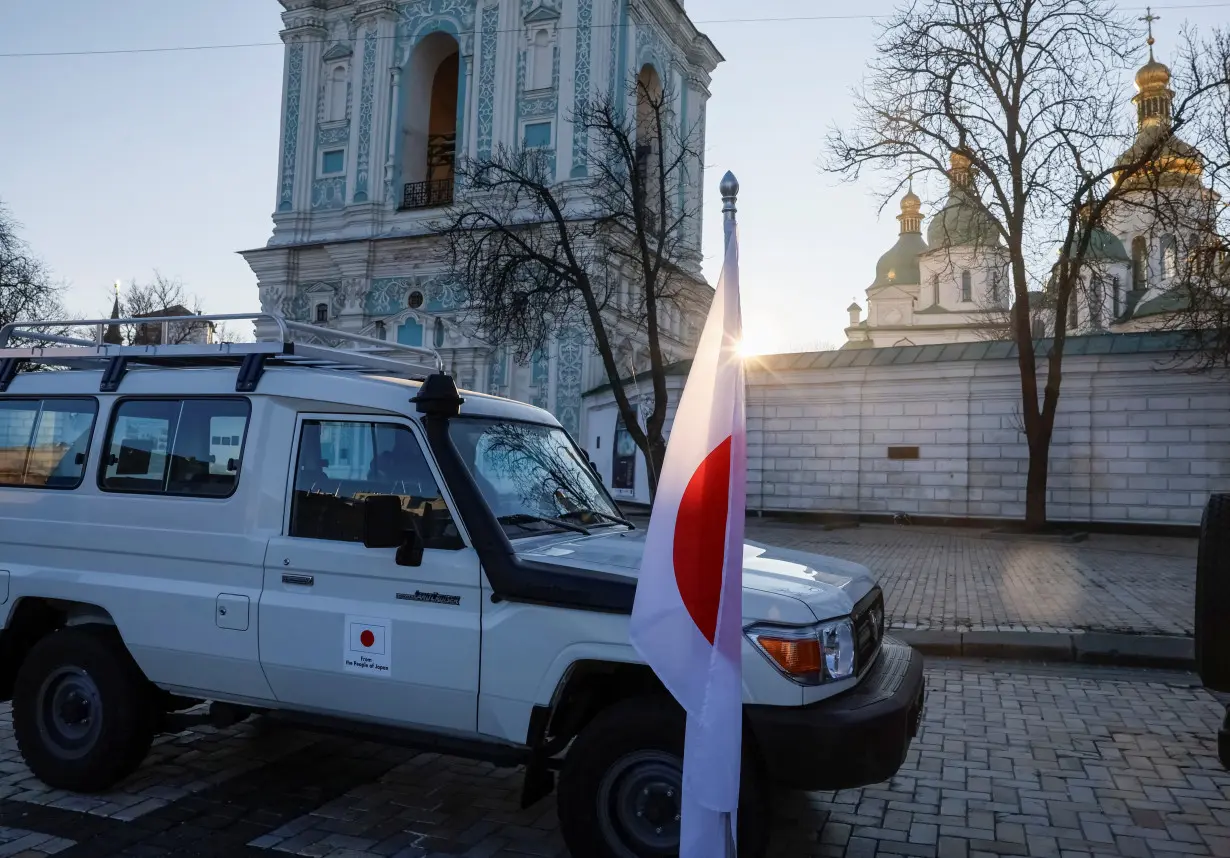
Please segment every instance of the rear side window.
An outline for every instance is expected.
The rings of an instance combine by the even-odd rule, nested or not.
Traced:
[[[119,403],[111,422],[100,484],[103,490],[204,497],[227,497],[233,493],[238,483],[241,457],[250,411],[247,399],[169,399],[147,400],[127,399]]]
[[[0,485],[41,488],[72,489],[81,484],[94,423],[97,412],[97,401],[91,398],[80,399],[0,400]]]

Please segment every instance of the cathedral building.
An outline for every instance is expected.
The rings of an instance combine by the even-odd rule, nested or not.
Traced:
[[[483,342],[466,329],[462,296],[438,263],[436,225],[458,190],[455,172],[458,157],[487,158],[500,146],[543,149],[559,183],[584,182],[590,141],[569,122],[575,104],[624,93],[637,78],[672,95],[671,116],[703,143],[710,76],[722,58],[708,38],[697,30],[676,0],[282,0],[285,50],[280,149],[271,237],[266,246],[241,252],[257,277],[262,311],[406,345],[435,348],[463,387],[529,401],[552,411],[573,435],[583,433],[582,392],[607,380],[584,321],[560,327],[549,346],[522,364],[502,344]],[[676,264],[687,280],[677,302],[662,311],[663,348],[670,361],[690,357],[713,292],[700,273],[701,222],[692,220]],[[609,308],[621,366],[631,375],[647,367],[647,343],[630,298]],[[700,212],[704,164],[699,163],[671,194]]]
[[[1003,322],[1007,296],[1007,254],[999,239],[997,227],[976,199],[975,174],[966,156],[953,153],[949,173],[949,193],[945,205],[928,223],[926,241],[922,236],[921,199],[910,190],[901,200],[899,241],[877,262],[876,278],[867,291],[868,318],[860,322],[861,307],[851,304],[847,348],[860,348],[958,342],[988,337]]]
[[[1135,73],[1137,137],[1116,163],[1115,181],[1130,183],[1093,230],[1080,289],[1069,306],[1068,331],[1074,334],[1143,331],[1159,328],[1184,301],[1175,288],[1186,266],[1208,239],[1199,224],[1209,223],[1218,196],[1203,183],[1201,154],[1172,132],[1173,93],[1169,67],[1154,59],[1151,35],[1149,61]],[[977,201],[976,174],[965,157],[955,152],[951,157],[948,198],[942,209],[929,220],[923,240],[921,201],[911,190],[900,200],[900,233],[896,244],[877,262],[875,279],[867,291],[867,317],[857,303],[851,304],[845,349],[953,343],[1008,338],[1008,310],[1011,300],[1008,253],[993,219]],[[1033,315],[1036,336],[1054,329],[1044,308]],[[1144,170],[1128,170],[1153,152]]]

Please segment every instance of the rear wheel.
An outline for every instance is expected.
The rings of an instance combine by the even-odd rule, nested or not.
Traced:
[[[106,790],[136,769],[147,754],[153,738],[156,711],[151,687],[113,629],[65,628],[42,638],[31,650],[17,673],[13,702],[13,725],[18,746],[33,774],[51,787],[81,792]]]
[[[623,701],[597,715],[575,740],[563,764],[557,793],[561,832],[572,855],[590,858],[667,858],[678,855],[685,715],[672,699],[663,698],[636,698]],[[769,804],[752,754],[743,753],[738,837],[740,858],[756,858],[763,855],[768,836]]]

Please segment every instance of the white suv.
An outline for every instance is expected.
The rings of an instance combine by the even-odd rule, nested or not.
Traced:
[[[103,344],[103,320],[92,320],[93,339],[43,333],[50,324],[0,331],[0,699],[12,699],[15,736],[32,772],[54,788],[104,790],[139,767],[156,733],[185,730],[198,717],[223,726],[257,713],[304,728],[339,731],[525,768],[523,802],[527,805],[552,792],[559,771],[558,809],[563,836],[577,858],[672,855],[677,847],[683,720],[680,710],[630,646],[627,629],[645,533],[625,520],[580,449],[548,412],[514,401],[459,390],[423,353],[356,336],[349,351],[303,343],[321,330],[264,315],[282,333],[281,342],[124,347]],[[921,656],[883,634],[883,597],[864,566],[750,543],[745,546],[743,670],[746,732],[740,855],[759,855],[767,837],[770,782],[805,789],[840,789],[885,780],[897,771],[917,730],[924,697]],[[184,712],[210,700],[206,717]],[[72,370],[23,372],[35,364]],[[15,336],[34,346],[5,348]]]

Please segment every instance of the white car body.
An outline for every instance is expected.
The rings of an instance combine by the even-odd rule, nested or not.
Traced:
[[[31,633],[30,605],[46,606],[60,626],[113,626],[145,678],[166,693],[280,715],[313,728],[343,727],[481,757],[536,763],[571,682],[590,669],[609,671],[642,663],[628,641],[628,612],[646,532],[612,523],[584,534],[562,529],[510,539],[509,576],[522,564],[543,582],[535,593],[554,593],[554,570],[566,570],[579,593],[592,578],[617,595],[618,606],[565,596],[556,605],[540,595],[506,597],[490,554],[497,535],[476,533],[474,511],[456,515],[468,502],[435,454],[416,399],[419,382],[338,370],[270,366],[254,391],[238,393],[231,368],[133,368],[114,392],[101,392],[103,371],[18,373],[0,396],[0,403],[92,399],[97,407],[79,484],[71,488],[0,485],[0,607],[9,644],[0,637],[2,690],[9,695],[28,642],[51,629]],[[399,549],[290,535],[299,433],[312,420],[352,420],[405,427],[417,442],[461,539],[453,550],[425,548],[420,565],[398,565]],[[807,684],[791,680],[746,636],[743,647],[743,695],[748,706],[813,713],[815,704],[851,693],[875,667],[883,629],[882,601],[867,569],[851,562],[749,543],[744,547],[744,625],[764,623],[800,628],[849,615],[873,599],[878,607],[865,624],[867,655],[850,678]],[[250,407],[233,493],[223,498],[112,491],[104,486],[112,424],[120,403],[170,398],[244,400]],[[529,405],[464,391],[456,420],[481,417],[559,428],[553,415]],[[894,692],[910,706],[911,727],[893,752],[899,765],[921,709],[920,685]],[[356,633],[382,652],[356,667]],[[914,675],[918,656],[899,644]]]

